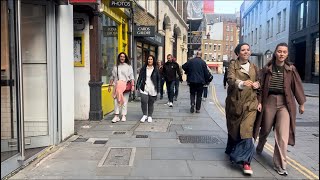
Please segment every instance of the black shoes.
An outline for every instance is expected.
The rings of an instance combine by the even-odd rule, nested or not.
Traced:
[[[190,109],[190,113],[194,113],[194,105],[192,105]]]
[[[196,113],[200,113],[200,110],[196,110]]]

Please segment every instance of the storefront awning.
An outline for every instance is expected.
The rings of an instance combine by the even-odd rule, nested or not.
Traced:
[[[146,42],[151,44],[154,45],[160,46],[164,46],[164,36],[159,33],[155,33],[155,36],[153,37],[134,37],[138,40],[142,42]]]

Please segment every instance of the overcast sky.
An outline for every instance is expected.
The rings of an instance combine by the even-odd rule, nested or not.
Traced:
[[[214,0],[214,13],[225,13],[223,14],[235,13],[236,11],[240,11],[240,7],[243,2],[243,0],[232,1],[230,0]]]

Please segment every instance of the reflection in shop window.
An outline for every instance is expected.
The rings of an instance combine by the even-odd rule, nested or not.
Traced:
[[[315,76],[319,76],[319,38],[316,38],[315,45],[315,57],[314,55],[315,59],[315,63],[314,66],[315,64],[314,73]]]
[[[113,36],[109,36],[103,35],[107,33],[101,33],[102,55],[102,60],[103,64],[102,71],[102,81],[104,84],[108,84],[112,73],[112,69],[116,62],[117,57],[118,53],[118,37],[117,35]],[[102,26],[105,27],[115,26],[116,27],[118,26],[117,23],[110,18],[103,14],[102,17],[103,18],[102,23],[103,23]],[[123,48],[125,49],[125,44]],[[106,28],[101,28],[104,29],[108,29]]]

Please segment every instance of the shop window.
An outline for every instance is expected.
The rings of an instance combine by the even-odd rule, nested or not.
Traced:
[[[300,3],[297,8],[298,9],[297,18],[297,31],[301,30],[303,29],[304,13],[304,3]]]
[[[315,44],[315,48],[314,61],[314,74],[315,76],[319,76],[319,38],[316,38]]]
[[[142,43],[138,42],[137,43],[137,53],[136,51],[137,55],[137,74],[139,74],[141,67],[142,69],[143,62],[142,57],[143,59],[142,54]]]
[[[102,50],[101,48],[102,54],[102,60],[103,64],[102,71],[102,79],[103,83],[107,84],[109,83],[112,72],[113,67],[116,63],[118,53],[118,34],[111,34],[111,35],[107,33],[101,33],[102,35],[101,40]],[[107,30],[108,28],[106,27],[118,27],[118,24],[109,17],[103,14],[102,19],[103,17],[102,23],[103,29]],[[125,52],[126,46],[126,44],[123,44],[122,50]]]

